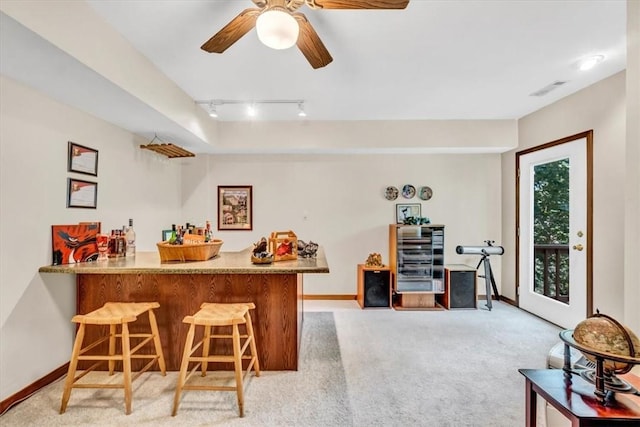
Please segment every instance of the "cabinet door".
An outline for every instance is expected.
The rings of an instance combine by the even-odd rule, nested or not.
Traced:
[[[398,228],[397,236],[398,242],[397,268],[396,289],[397,292],[432,292],[436,291],[433,281],[433,255],[432,234],[430,228],[419,226],[406,226]]]

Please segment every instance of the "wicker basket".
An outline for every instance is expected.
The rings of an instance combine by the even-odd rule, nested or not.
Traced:
[[[223,240],[215,239],[211,242],[193,244],[173,245],[167,242],[163,242],[157,243],[158,250],[161,258],[161,262],[169,262],[176,261],[180,262],[195,261],[204,261],[213,258],[218,254],[223,243]]]
[[[256,257],[252,255],[251,256],[251,262],[254,264],[269,264],[273,263],[274,259],[273,255],[270,255],[266,257]]]

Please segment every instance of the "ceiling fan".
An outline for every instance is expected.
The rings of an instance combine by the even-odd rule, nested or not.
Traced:
[[[200,47],[209,53],[222,53],[254,27],[256,27],[259,39],[266,45],[275,49],[282,49],[290,47],[295,43],[311,65],[315,69],[328,65],[333,59],[309,21],[304,14],[297,11],[304,4],[313,9],[405,9],[410,0],[251,0],[257,7],[245,9],[217,33]]]

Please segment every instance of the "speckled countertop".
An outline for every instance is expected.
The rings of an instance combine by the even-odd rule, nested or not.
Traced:
[[[299,258],[295,260],[281,261],[268,264],[251,264],[251,248],[236,252],[221,252],[215,257],[206,261],[161,263],[159,254],[155,252],[138,252],[134,258],[115,258],[104,261],[40,267],[38,272],[45,273],[90,274],[279,274],[302,273],[329,273],[329,269],[323,249],[319,248],[316,258]]]

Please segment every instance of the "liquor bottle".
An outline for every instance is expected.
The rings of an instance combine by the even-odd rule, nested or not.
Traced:
[[[172,231],[171,235],[169,239],[169,243],[172,244],[176,244],[177,236],[176,224],[172,224]]]
[[[112,228],[109,240],[109,244],[108,257],[112,258],[117,256],[116,234],[116,230]]]
[[[122,257],[126,256],[126,240],[124,236],[123,230],[116,230],[116,257]]]
[[[205,242],[208,242],[212,240],[212,236],[211,227],[210,221],[206,221],[205,236]]]
[[[177,230],[177,237],[175,243],[175,244],[182,245],[184,240],[184,230],[182,226],[180,225]]]
[[[126,256],[131,257],[135,257],[136,253],[136,234],[133,228],[133,219],[129,219],[129,226],[125,233],[126,243]]]

